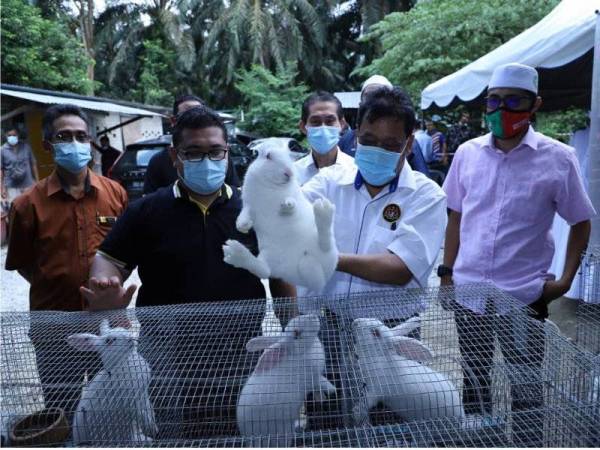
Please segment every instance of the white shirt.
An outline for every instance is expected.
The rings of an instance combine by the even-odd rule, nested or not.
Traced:
[[[312,152],[306,156],[295,162],[294,164],[299,183],[302,187],[307,182],[321,170],[316,165],[313,157]],[[351,169],[355,167],[354,158],[343,152],[338,147],[337,152],[336,160],[333,166],[338,166],[340,170],[347,168]]]
[[[425,287],[441,247],[447,223],[446,196],[438,185],[421,173],[413,171],[406,162],[398,179],[387,186],[372,199],[355,165],[351,170],[335,165],[323,169],[303,186],[303,191],[311,203],[319,197],[326,198],[335,204],[334,234],[339,252],[353,254],[378,254],[390,252],[400,257],[414,276],[404,287]],[[298,287],[298,296],[319,294],[345,296],[355,292],[395,288],[399,286],[376,283],[336,271],[321,293],[308,292],[305,288]],[[388,213],[388,221],[383,214],[392,211],[400,209],[400,216],[395,223]],[[383,311],[378,317],[387,314]]]

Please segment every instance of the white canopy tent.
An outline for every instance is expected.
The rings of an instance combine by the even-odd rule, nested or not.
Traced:
[[[563,0],[554,10],[539,22],[496,49],[456,72],[429,85],[422,91],[421,106],[423,110],[436,106],[440,108],[451,107],[459,103],[476,103],[481,101],[494,68],[504,63],[517,62],[536,67],[540,76],[540,94],[544,100],[545,110],[554,110],[574,105],[590,109],[590,126],[586,161],[581,161],[586,171],[589,193],[598,214],[592,221],[591,249],[600,249],[600,11],[600,0]],[[556,254],[550,271],[558,276],[562,274],[568,229],[567,224],[558,217],[553,228],[556,244]],[[580,280],[576,279],[567,296],[578,297],[581,293],[586,299],[589,294],[578,289]]]
[[[594,33],[596,20],[595,11],[600,9],[600,0],[563,0],[552,12],[539,22],[504,44],[454,73],[431,84],[421,92],[421,109],[427,109],[434,105],[444,108],[456,101],[469,102],[478,98],[485,90],[494,68],[502,64],[516,62],[526,64],[539,69],[557,69],[575,62],[589,52],[594,47]],[[561,75],[558,86],[550,86],[548,89],[559,88],[562,96],[568,85],[569,90],[587,89],[589,102],[589,84],[584,82],[590,80],[592,74],[582,73],[579,67],[563,75],[569,78],[565,79]],[[543,70],[540,74],[540,89],[544,90],[545,79]]]

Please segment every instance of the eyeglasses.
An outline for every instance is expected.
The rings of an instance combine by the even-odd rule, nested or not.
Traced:
[[[398,141],[395,143],[390,142],[380,143],[373,139],[369,137],[363,137],[359,136],[358,141],[361,145],[372,146],[376,146],[384,149],[391,152],[401,153],[405,148],[407,141],[402,142]]]
[[[69,131],[64,131],[57,133],[53,136],[52,141],[56,143],[66,143],[71,142],[75,139],[77,141],[81,143],[89,143],[91,140],[91,136],[84,132],[77,132],[73,133]]]
[[[502,97],[495,95],[490,95],[485,98],[487,108],[492,111],[497,109],[503,104],[507,109],[512,110],[521,110],[531,106],[524,102],[525,101],[531,102],[534,100],[532,96],[514,95],[509,95]]]
[[[220,161],[225,159],[227,152],[226,148],[221,147],[219,148],[213,148],[207,152],[202,151],[198,149],[179,150],[177,156],[182,162],[186,161],[193,162],[199,162],[203,161],[207,156],[210,161]]]

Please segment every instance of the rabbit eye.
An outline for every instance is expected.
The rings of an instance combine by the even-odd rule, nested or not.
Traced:
[[[106,338],[105,341],[106,345],[111,345],[115,342],[115,338]]]
[[[378,329],[377,328],[375,328],[373,329],[372,330],[373,337],[374,336],[378,338],[380,337],[380,333]]]
[[[294,333],[294,338],[296,339],[300,337],[301,333],[299,330],[295,330]]]
[[[266,153],[266,159],[270,159],[269,160],[271,159],[271,154],[270,153]]]

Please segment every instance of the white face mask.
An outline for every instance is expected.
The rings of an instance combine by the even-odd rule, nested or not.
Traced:
[[[12,136],[7,136],[7,141],[9,145],[14,146],[18,144],[18,136],[16,136],[10,135]]]

